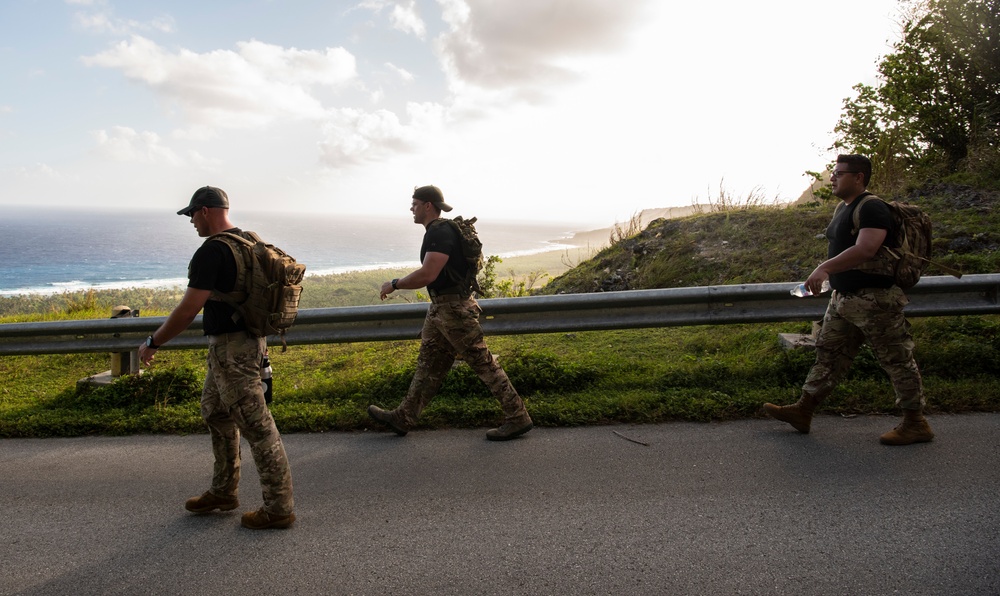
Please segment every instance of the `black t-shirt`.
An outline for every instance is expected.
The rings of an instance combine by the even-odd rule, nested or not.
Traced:
[[[429,225],[424,236],[420,252],[420,259],[422,263],[427,252],[435,252],[449,255],[449,259],[439,275],[435,280],[427,285],[428,290],[440,291],[457,287],[460,282],[454,281],[464,279],[468,271],[468,265],[462,255],[460,241],[457,230],[443,220],[437,220]],[[461,292],[466,292],[470,288],[459,288]]]
[[[854,212],[861,201],[861,197],[840,208],[825,232],[828,240],[828,258],[833,258],[856,244],[857,236],[852,233]],[[854,269],[830,275],[831,288],[843,292],[856,292],[864,288],[887,288],[892,286],[894,281],[892,276],[874,274]],[[865,202],[859,214],[859,229],[868,228],[886,229],[891,234],[892,221],[888,206],[882,200],[872,199]]]
[[[220,240],[205,241],[194,254],[189,264],[189,280],[188,287],[201,290],[212,290],[222,293],[233,291],[236,281],[237,269],[234,255],[228,244]],[[227,303],[220,300],[211,299],[206,302],[203,312],[204,335],[215,335],[247,330],[242,318],[236,317],[236,310]],[[226,231],[236,233],[241,232],[237,227]]]

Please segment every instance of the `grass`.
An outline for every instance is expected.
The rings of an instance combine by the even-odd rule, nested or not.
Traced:
[[[712,421],[759,416],[763,401],[783,403],[794,400],[813,358],[809,351],[784,351],[777,341],[778,332],[807,332],[808,323],[757,326],[695,327],[490,337],[490,342],[539,426],[565,426],[613,423],[649,423],[676,420]],[[160,352],[157,364],[143,376],[125,378],[106,388],[76,389],[75,381],[107,367],[105,355],[28,356],[0,358],[0,374],[9,381],[0,394],[0,436],[13,437],[104,434],[204,432],[198,406],[205,354],[203,350]],[[370,426],[364,409],[372,403],[393,408],[403,396],[412,377],[418,341],[297,347],[272,355],[275,400],[271,409],[284,433],[364,429]],[[914,334],[931,412],[1000,411],[1000,320],[996,316],[914,320]],[[496,424],[501,416],[498,404],[466,365],[459,364],[451,371],[438,396],[420,419],[421,428],[480,427]],[[893,392],[870,350],[864,350],[846,380],[824,406],[824,412],[846,414],[895,412]]]
[[[779,346],[778,333],[809,333],[810,323],[711,326],[493,337],[487,338],[539,426],[722,420],[761,416],[761,403],[794,401],[814,357],[809,351],[786,351]],[[545,293],[801,280],[825,256],[825,242],[816,238],[829,220],[832,205],[817,203],[786,209],[753,205],[721,209],[682,219],[654,221],[640,233],[622,226],[612,231],[611,246],[594,255],[563,251],[510,259],[496,269],[514,286],[543,270],[555,278],[541,289]],[[0,437],[27,437],[105,434],[205,432],[198,406],[205,350],[164,351],[145,375],[124,378],[105,388],[76,388],[78,380],[109,368],[107,354],[0,357]],[[392,407],[399,403],[413,375],[418,341],[298,346],[272,354],[275,399],[272,410],[282,432],[351,431],[370,427],[365,408],[372,403]],[[977,316],[913,319],[912,327],[931,414],[1000,410],[1000,316]],[[935,220],[935,258],[974,274],[1000,270],[1000,220],[994,194],[943,186],[916,198]],[[180,289],[88,293],[43,297],[0,298],[0,322],[107,317],[116,303],[142,309],[143,316],[166,315],[180,297]],[[459,364],[451,371],[440,392],[419,421],[422,428],[481,427],[499,423],[500,407],[467,366]],[[844,381],[824,405],[823,412],[845,414],[896,413],[892,389],[870,350],[864,349]],[[306,278],[303,308],[375,304],[381,282],[406,271],[374,271]],[[400,292],[397,299],[424,300],[420,292]],[[732,197],[716,203],[732,206]]]

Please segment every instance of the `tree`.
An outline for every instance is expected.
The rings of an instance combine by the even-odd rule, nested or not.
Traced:
[[[856,97],[845,99],[841,117],[835,128],[835,149],[870,155],[877,166],[877,183],[884,185],[909,178],[951,174],[985,167],[990,171],[979,174],[996,175],[1000,170],[1000,0],[904,0],[908,16],[904,20],[901,38],[878,65],[880,84],[874,87],[860,84],[854,87]]]

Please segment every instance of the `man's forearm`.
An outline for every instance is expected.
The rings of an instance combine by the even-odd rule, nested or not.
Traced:
[[[858,265],[871,259],[873,255],[871,255],[860,247],[854,246],[842,252],[838,255],[820,264],[817,268],[823,270],[829,274],[840,273],[854,268]]]
[[[153,343],[159,346],[169,341],[188,328],[195,318],[198,313],[180,312],[176,308],[168,317],[166,321],[153,333]]]
[[[396,284],[396,289],[419,289],[425,287],[437,277],[432,277],[423,269],[418,269],[398,280]]]

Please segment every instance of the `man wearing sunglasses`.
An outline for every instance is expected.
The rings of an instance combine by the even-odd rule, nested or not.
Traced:
[[[841,200],[827,229],[828,258],[811,273],[804,284],[814,294],[819,294],[824,281],[828,281],[833,290],[816,344],[816,360],[802,388],[801,398],[794,404],[781,407],[767,402],[763,408],[773,418],[788,423],[801,433],[809,433],[814,411],[832,391],[847,372],[863,343],[867,340],[872,346],[881,366],[889,376],[896,394],[896,402],[904,412],[903,421],[895,428],[881,435],[880,440],[885,445],[904,445],[931,441],[934,435],[922,412],[925,402],[920,374],[913,356],[914,343],[903,310],[908,301],[902,289],[894,284],[893,276],[859,266],[871,261],[884,243],[893,224],[888,206],[881,200],[860,201],[866,194],[872,171],[871,160],[861,155],[839,155],[831,175],[833,194]],[[853,214],[861,204],[858,220]]]
[[[208,366],[201,399],[201,413],[210,431],[215,462],[211,488],[201,495],[188,499],[184,507],[192,513],[206,514],[216,510],[228,511],[239,507],[238,490],[240,475],[240,440],[243,436],[249,443],[259,475],[264,504],[260,509],[242,514],[241,524],[249,529],[288,528],[294,521],[291,471],[282,440],[266,403],[260,372],[266,349],[266,338],[251,335],[242,319],[231,305],[218,297],[233,291],[238,281],[238,267],[232,250],[224,241],[209,239],[196,251],[189,264],[189,284],[181,301],[164,322],[139,348],[139,357],[145,365],[151,364],[158,349],[188,327],[203,308],[203,327],[209,343]],[[229,220],[229,196],[221,189],[206,185],[195,192],[188,205],[176,213],[189,218],[201,238],[209,238],[222,232],[241,233]]]

